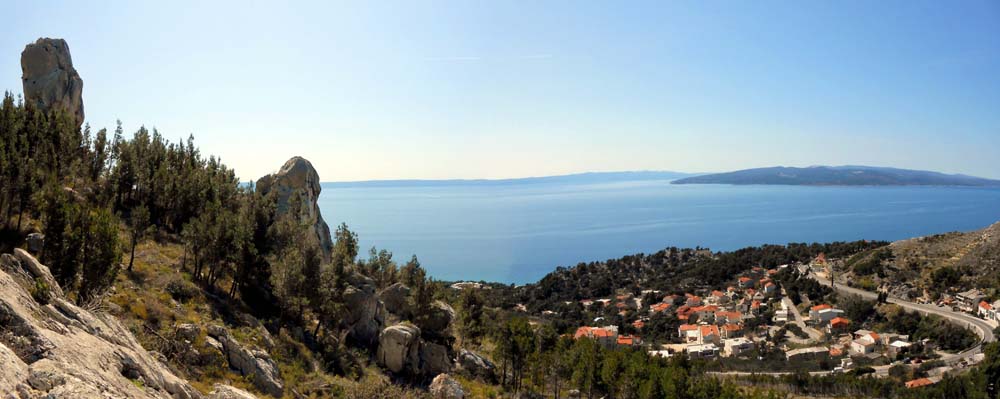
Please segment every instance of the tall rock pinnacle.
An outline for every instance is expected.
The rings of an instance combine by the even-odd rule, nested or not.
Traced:
[[[60,108],[72,115],[78,127],[82,125],[84,120],[84,112],[82,98],[83,81],[73,66],[68,45],[64,39],[39,38],[36,42],[27,45],[21,55],[22,79],[25,101],[33,104],[45,111]]]
[[[318,174],[309,161],[301,157],[296,156],[288,160],[277,173],[262,177],[257,181],[256,190],[264,196],[274,195],[278,214],[291,216],[301,224],[309,226],[314,233],[316,241],[323,252],[325,259],[329,260],[332,252],[333,246],[330,230],[320,213],[317,203],[321,188]]]

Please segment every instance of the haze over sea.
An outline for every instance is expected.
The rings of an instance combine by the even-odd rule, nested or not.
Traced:
[[[520,284],[536,281],[556,268],[643,252],[650,253],[671,246],[730,250],[767,243],[822,242],[867,239],[889,241],[931,234],[979,229],[1000,220],[1000,188],[932,187],[899,186],[889,187],[732,186],[728,185],[670,185],[668,180],[628,180],[600,182],[510,182],[505,184],[385,182],[375,184],[325,183],[318,203],[330,227],[345,221],[359,236],[363,258],[371,246],[390,250],[399,264],[414,254],[436,280],[481,280]]]

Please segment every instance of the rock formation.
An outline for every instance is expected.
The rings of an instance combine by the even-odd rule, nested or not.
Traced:
[[[47,304],[39,304],[26,287],[35,287],[35,281],[54,281],[47,268],[26,252],[18,250],[16,256],[4,255],[0,260],[0,392],[26,397],[56,397],[201,398],[200,394],[185,381],[172,374],[165,366],[142,347],[122,324],[112,316],[100,313],[93,313],[78,307],[65,299],[56,285],[51,286]]]
[[[36,42],[27,45],[21,55],[22,79],[25,101],[33,104],[45,111],[56,109],[62,109],[73,117],[78,127],[82,125],[84,120],[84,112],[82,98],[83,81],[73,66],[68,46],[64,39],[39,38]]]
[[[433,380],[429,388],[430,393],[432,398],[437,399],[465,399],[465,393],[459,382],[447,374],[438,374]]]
[[[320,180],[318,174],[309,161],[301,157],[296,156],[288,160],[277,173],[265,176],[259,179],[256,184],[256,190],[263,195],[275,197],[278,217],[291,217],[303,225],[309,226],[314,234],[309,238],[315,240],[323,252],[326,260],[330,259],[333,246],[329,227],[323,219],[317,204],[321,189]]]
[[[420,360],[419,356],[420,344],[420,329],[411,325],[400,324],[388,327],[382,331],[379,337],[379,345],[377,351],[377,363],[394,373],[420,374]]]
[[[262,391],[274,397],[282,397],[284,393],[284,384],[277,365],[270,357],[268,353],[261,350],[252,350],[244,347],[224,328],[220,326],[210,326],[207,333],[222,345],[224,354],[228,361],[231,368],[250,378],[256,387]]]
[[[474,352],[465,349],[461,349],[456,359],[456,365],[459,372],[471,378],[480,378],[493,383],[496,379],[496,372],[494,364],[484,357]]]
[[[350,337],[357,342],[366,346],[376,343],[384,322],[385,308],[375,291],[376,287],[374,282],[369,278],[360,274],[354,273],[347,278],[349,284],[345,289],[344,294],[345,304],[348,311],[348,316],[345,321],[349,330]]]
[[[209,399],[256,399],[256,397],[248,392],[228,385],[218,384],[213,385],[213,391],[208,395]]]

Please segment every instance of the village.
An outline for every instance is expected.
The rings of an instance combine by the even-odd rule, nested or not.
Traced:
[[[942,362],[934,339],[913,340],[908,336],[886,331],[872,331],[861,327],[847,317],[845,311],[827,303],[794,303],[777,277],[787,269],[793,269],[802,275],[817,271],[828,272],[827,261],[822,254],[808,264],[783,265],[769,269],[754,267],[737,277],[726,288],[665,295],[655,290],[643,290],[637,295],[623,291],[612,298],[581,299],[582,308],[594,313],[616,312],[621,324],[610,323],[608,317],[595,317],[592,324],[576,328],[574,339],[591,338],[607,349],[629,347],[647,351],[650,355],[669,358],[679,356],[721,365],[763,363],[766,354],[785,370],[758,367],[756,371],[782,373],[802,370],[816,373],[842,373],[857,369],[866,369],[880,376],[888,375],[889,368],[898,365],[916,366],[929,361],[926,376],[905,382],[909,389],[936,383],[949,371],[970,365]],[[948,306],[980,317],[996,328],[1000,301],[989,304],[981,292],[973,290],[942,298],[936,306]],[[642,339],[652,320],[658,317],[674,320],[676,331],[669,331],[667,342],[646,342]]]

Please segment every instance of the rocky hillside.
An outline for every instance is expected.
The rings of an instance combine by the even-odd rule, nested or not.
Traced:
[[[917,298],[927,295],[927,299],[934,299],[941,294],[975,288],[1000,290],[1000,221],[984,229],[968,232],[953,232],[903,240],[859,254],[847,260],[843,267],[845,277],[862,285],[879,286],[889,289],[896,295]]]

